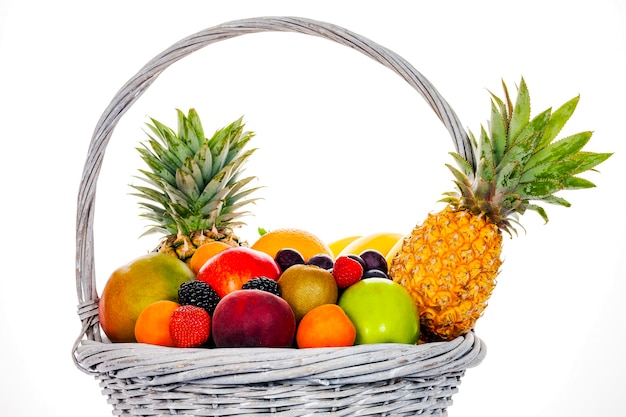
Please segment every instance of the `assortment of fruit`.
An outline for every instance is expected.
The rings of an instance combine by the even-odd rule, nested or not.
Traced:
[[[276,242],[262,251],[245,246],[227,247],[212,254],[195,274],[184,262],[166,253],[155,252],[138,258],[114,272],[104,289],[101,299],[101,324],[108,337],[115,342],[137,342],[173,347],[326,347],[381,342],[416,343],[419,335],[419,317],[415,304],[407,291],[389,278],[386,256],[372,248],[353,254],[335,256],[322,252],[306,258],[297,248],[276,248]],[[269,237],[288,235],[313,236],[308,232],[296,229],[279,229],[268,233]],[[310,254],[327,247],[316,239],[313,244],[304,237],[301,243],[292,242],[301,249],[309,246]],[[166,287],[167,291],[149,292],[144,289],[152,285]],[[124,277],[125,287],[116,284],[120,276]],[[144,266],[148,261],[152,269],[148,270]]]
[[[518,216],[533,209],[547,222],[546,211],[534,201],[567,206],[571,204],[556,194],[559,190],[588,188],[595,185],[579,176],[609,158],[611,154],[582,151],[592,135],[588,131],[555,140],[577,106],[578,96],[553,112],[550,108],[531,119],[528,89],[522,78],[515,103],[503,82],[505,99],[492,95],[492,109],[489,129],[482,128],[479,137],[469,133],[472,146],[469,160],[456,153],[451,153],[458,167],[448,165],[458,190],[443,194],[447,206],[406,235],[388,232],[342,238],[327,244],[309,230],[279,229],[263,233],[251,246],[240,240],[233,229],[243,225],[241,208],[255,200],[248,196],[258,189],[247,187],[254,177],[242,177],[242,166],[254,150],[243,150],[254,134],[245,131],[241,118],[206,138],[200,119],[193,109],[186,115],[179,110],[177,132],[152,118],[149,139],[138,151],[150,170],[140,170],[147,186],[133,186],[142,200],[143,216],[155,223],[149,231],[166,234],[153,252],[115,270],[105,285],[99,304],[100,326],[112,342],[137,342],[180,347],[324,347],[371,343],[410,343],[450,340],[471,330],[485,309],[500,270],[503,232],[514,234]]]

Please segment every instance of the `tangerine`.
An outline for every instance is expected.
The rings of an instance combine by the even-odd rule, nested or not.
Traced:
[[[189,264],[190,268],[197,274],[200,269],[206,262],[209,259],[218,253],[233,246],[223,242],[219,241],[213,241],[204,244],[198,247],[190,259]]]
[[[292,228],[282,228],[267,232],[261,236],[250,248],[267,253],[274,259],[279,250],[287,248],[294,249],[300,253],[306,261],[314,255],[325,254],[334,258],[333,252],[326,243],[313,233],[304,230]]]
[[[311,310],[305,314],[299,324],[296,335],[296,341],[298,348],[333,347],[344,347],[353,345],[356,338],[356,328],[352,322],[340,306],[336,304],[323,304]]]
[[[168,300],[161,300],[150,304],[143,309],[139,315],[135,324],[135,337],[137,342],[170,347],[174,347],[175,345],[170,335],[169,325],[172,314],[180,305],[176,302]]]

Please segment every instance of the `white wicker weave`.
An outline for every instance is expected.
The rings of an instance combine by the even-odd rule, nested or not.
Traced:
[[[471,332],[450,342],[415,345],[389,344],[362,345],[344,348],[302,349],[176,349],[133,343],[112,344],[103,339],[98,321],[98,299],[94,270],[93,225],[96,184],[107,144],[119,119],[169,65],[210,44],[250,33],[273,31],[294,32],[322,37],[357,50],[394,71],[422,95],[448,130],[457,151],[469,161],[474,160],[467,136],[453,110],[426,78],[400,56],[368,39],[335,25],[296,17],[265,17],[233,21],[209,28],[181,40],[151,60],[118,91],[97,124],[90,145],[78,195],[76,281],[82,330],[73,347],[72,356],[78,368],[96,377],[114,409],[113,414],[122,416],[155,415],[216,416],[268,415],[301,417],[306,415],[371,416],[446,415],[465,369],[479,365],[486,353],[485,345]]]

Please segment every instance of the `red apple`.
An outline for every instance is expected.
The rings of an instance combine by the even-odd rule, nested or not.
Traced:
[[[251,289],[233,291],[225,296],[217,305],[212,318],[212,334],[216,347],[292,347],[296,330],[295,316],[292,309],[284,299],[266,291]]]
[[[252,278],[263,276],[275,280],[280,276],[280,268],[271,256],[263,252],[246,247],[239,246],[224,250],[211,257],[200,269],[197,275],[197,279],[207,283],[222,297],[234,291],[242,288],[242,285]]]

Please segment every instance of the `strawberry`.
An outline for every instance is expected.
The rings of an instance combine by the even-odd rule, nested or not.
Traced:
[[[335,261],[332,274],[336,281],[339,288],[341,289],[346,288],[357,282],[362,278],[364,270],[362,264],[355,259],[348,256],[340,256]]]
[[[210,335],[210,328],[211,320],[207,311],[200,307],[189,305],[183,305],[174,310],[170,319],[169,328],[170,332],[170,336],[176,347],[196,347],[206,343]]]

